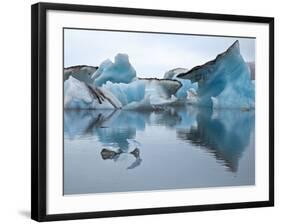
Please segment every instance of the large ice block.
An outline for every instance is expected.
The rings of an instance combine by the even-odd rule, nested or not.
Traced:
[[[98,86],[100,86],[108,81],[112,82],[113,83],[129,83],[133,81],[136,77],[136,72],[132,65],[130,64],[129,60],[128,55],[119,53],[115,56],[115,60],[114,63],[112,62],[108,59],[101,63],[101,64],[97,70],[92,76],[92,79],[94,79],[94,83]]]
[[[215,59],[204,64],[196,67],[185,73],[179,74],[176,78],[187,79],[193,82],[198,82],[198,88],[197,92],[198,96],[198,104],[200,105],[219,108],[233,108],[250,109],[255,107],[255,90],[251,79],[250,70],[248,66],[245,62],[240,53],[239,45],[239,41],[237,41],[224,52],[218,55]]]

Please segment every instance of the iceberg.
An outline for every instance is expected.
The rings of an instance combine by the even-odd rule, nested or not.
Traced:
[[[194,105],[198,104],[198,99],[199,101],[198,97],[197,92],[197,87],[196,89],[192,88],[189,88],[187,92],[186,101],[188,104],[194,104]]]
[[[197,88],[197,83],[193,83],[189,80],[188,80],[177,78],[174,79],[177,80],[182,84],[182,87],[177,91],[176,96],[179,99],[186,99],[189,94],[190,90],[193,92],[196,92],[198,87]]]
[[[106,84],[102,85],[102,89],[105,89],[113,93],[116,98],[122,103],[122,108],[128,110],[134,110],[139,109],[152,110],[157,108],[174,102],[178,99],[173,95],[181,88],[181,83],[177,81],[173,80],[157,79],[156,78],[150,79],[142,79],[140,78],[128,84],[124,83],[118,83],[106,82]]]
[[[168,105],[177,101],[177,99],[175,96],[176,92],[181,88],[181,83],[175,80],[164,79],[150,78],[146,78],[144,79],[139,79],[144,83],[146,88],[145,91],[145,98],[140,104],[141,107],[145,105],[150,108],[153,109],[158,109],[165,105]]]
[[[167,71],[164,75],[164,79],[168,79],[175,80],[181,83],[181,88],[179,88],[175,95],[179,100],[186,100],[189,94],[189,90],[192,89],[193,92],[197,90],[197,83],[192,83],[190,80],[186,79],[179,78],[177,77],[181,74],[184,74],[188,72],[188,69],[184,68],[177,68]],[[189,101],[189,103],[190,103],[194,101]]]
[[[155,94],[160,96],[164,98],[169,98],[173,95],[175,95],[178,90],[182,87],[182,85],[179,81],[175,80],[164,79],[150,78],[141,78],[143,79],[138,79],[145,83],[147,89],[147,93],[151,94]]]
[[[197,66],[185,73],[179,74],[176,78],[187,79],[194,83],[195,82],[199,83],[197,92],[198,96],[198,103],[199,105],[217,108],[229,108],[252,109],[255,105],[255,89],[251,79],[250,69],[240,54],[239,41],[235,41],[226,51],[219,55],[213,60],[199,66]]]
[[[95,84],[98,86],[100,86],[108,81],[112,82],[113,83],[129,83],[136,79],[136,72],[135,70],[132,66],[129,61],[128,55],[119,53],[115,56],[115,60],[114,63],[108,59],[101,63],[99,67],[94,73],[91,78],[93,79]]]
[[[165,79],[172,79],[178,75],[184,73],[188,72],[188,69],[184,68],[177,68],[170,70],[166,72],[165,71],[164,78]]]
[[[105,89],[94,87],[93,85],[87,84],[76,79],[71,76],[64,82],[64,108],[67,109],[116,109],[121,108],[122,105],[118,99],[110,92]]]
[[[68,67],[64,69],[64,81],[65,81],[71,76],[75,78],[80,81],[87,83],[93,83],[93,79],[91,77],[93,74],[98,68],[99,67],[83,65],[77,65],[79,66],[74,66]]]
[[[144,99],[145,93],[145,84],[142,82],[138,80],[137,80],[128,84],[124,83],[113,83],[109,81],[107,81],[105,85],[102,86],[102,88],[107,90],[111,92],[114,96],[118,98],[118,99],[122,104],[122,106],[124,106],[132,102],[138,102]]]
[[[89,66],[72,66],[64,70],[64,107],[67,109],[117,109],[134,110],[138,109],[152,110],[165,109],[166,106],[171,105],[192,104],[214,108],[238,108],[244,110],[249,110],[255,108],[255,92],[254,71],[255,67],[253,62],[249,63],[245,62],[240,53],[239,42],[236,41],[224,52],[220,54],[213,60],[189,70],[185,68],[177,68],[166,72],[163,79],[153,78],[137,78],[135,70],[129,61],[128,55],[124,54],[116,54],[114,63],[108,59],[101,63],[99,67]]]
[[[113,83],[109,81],[100,87],[98,87],[93,84],[82,82],[71,76],[64,82],[64,109],[120,109],[133,110],[137,109],[148,110],[153,110],[172,103],[178,100],[174,95],[181,86],[180,82],[173,80],[143,79],[138,79],[130,83]]]

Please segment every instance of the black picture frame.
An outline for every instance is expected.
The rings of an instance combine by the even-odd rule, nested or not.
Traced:
[[[32,5],[31,18],[31,39],[32,43],[31,48],[31,73],[32,78],[31,89],[32,102],[31,109],[31,125],[32,129],[31,152],[31,218],[37,221],[47,221],[79,219],[108,217],[125,216],[155,214],[215,210],[259,207],[274,206],[274,18],[249,16],[201,13],[178,11],[171,11],[144,9],[111,7],[48,3],[38,3]],[[166,207],[108,211],[59,214],[52,214],[50,215],[46,213],[46,175],[46,146],[47,142],[46,133],[47,124],[46,85],[46,12],[49,10],[57,10],[81,12],[95,12],[116,14],[167,17],[199,19],[225,21],[264,23],[269,25],[269,108],[269,196],[269,200],[265,201],[234,203],[188,206]]]

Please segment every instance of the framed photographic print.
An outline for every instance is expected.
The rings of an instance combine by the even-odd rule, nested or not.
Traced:
[[[44,3],[32,5],[32,213],[32,220],[44,221],[153,214],[270,206],[274,204],[274,18],[143,9]]]

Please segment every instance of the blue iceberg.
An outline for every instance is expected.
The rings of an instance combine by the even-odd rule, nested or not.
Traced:
[[[135,70],[129,61],[128,55],[124,54],[116,54],[114,63],[107,59],[98,67],[88,66],[75,66],[65,69],[64,74],[64,96],[65,108],[72,109],[124,109],[128,110],[145,109],[153,110],[163,109],[169,105],[192,104],[214,108],[238,108],[244,110],[249,110],[255,108],[255,87],[253,79],[254,64],[249,65],[245,62],[240,53],[239,42],[235,41],[226,51],[219,55],[213,60],[189,70],[184,68],[179,68],[173,69],[165,73],[164,79],[150,78],[137,78]]]
[[[130,83],[113,83],[109,81],[99,87],[89,83],[86,83],[70,76],[64,83],[64,109],[121,109],[132,110],[141,109],[152,110],[161,108],[169,104],[171,104],[177,101],[177,99],[174,95],[181,86],[180,82],[173,80],[143,79],[138,79]]]
[[[199,105],[217,108],[229,108],[252,109],[255,105],[255,89],[251,79],[250,69],[240,54],[239,42],[237,40],[233,45],[228,48],[224,53],[220,54],[213,60],[208,62],[203,65],[195,67],[189,71],[178,75],[177,78],[187,79],[193,82],[198,82],[198,87],[197,93],[198,95],[198,103]]]
[[[174,79],[177,80],[182,84],[182,87],[177,91],[176,96],[179,99],[186,99],[188,96],[190,92],[190,90],[192,90],[196,92],[198,87],[197,88],[197,83],[193,83],[189,80],[188,80],[177,78]]]
[[[115,96],[118,98],[118,99],[122,104],[124,106],[132,102],[138,102],[144,99],[145,95],[145,86],[144,82],[137,80],[128,84],[124,83],[113,83],[109,81],[101,88],[106,89],[109,91]]]
[[[97,86],[100,86],[108,81],[112,82],[113,83],[129,83],[133,81],[136,77],[136,72],[135,70],[130,63],[128,57],[128,55],[124,54],[117,54],[115,57],[115,61],[114,63],[112,62],[108,59],[101,63],[99,67],[92,76],[92,78]]]
[[[188,94],[189,89],[193,88],[194,89],[196,90],[197,88],[197,83],[192,83],[190,80],[186,79],[178,78],[177,76],[181,74],[187,73],[188,71],[188,69],[184,68],[176,68],[171,70],[170,70],[165,73],[164,75],[164,79],[168,79],[175,80],[179,81],[181,83],[181,87],[175,94],[178,99],[186,99],[186,98]]]

